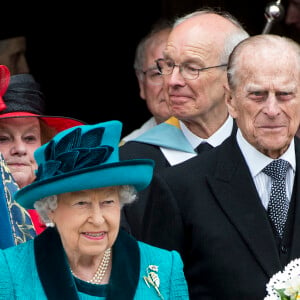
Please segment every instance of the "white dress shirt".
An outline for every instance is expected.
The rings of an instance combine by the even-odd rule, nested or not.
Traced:
[[[202,142],[205,141],[211,145],[211,146],[215,147],[219,145],[227,138],[231,135],[233,126],[233,120],[231,116],[229,116],[223,125],[211,136],[207,139],[203,139],[191,132],[185,125],[182,121],[179,121],[181,130],[188,141],[194,149]],[[196,153],[188,153],[171,149],[160,147],[161,150],[171,166],[178,164],[197,155]]]
[[[264,207],[267,209],[270,196],[272,182],[272,178],[261,171],[274,160],[260,152],[254,147],[249,143],[246,140],[242,135],[240,130],[238,128],[237,135],[237,141],[239,146],[248,166],[256,187],[261,200]],[[288,200],[290,201],[293,189],[294,180],[296,167],[295,150],[294,139],[292,141],[287,151],[279,158],[286,160],[290,163],[290,167],[288,168],[286,180],[287,192]]]

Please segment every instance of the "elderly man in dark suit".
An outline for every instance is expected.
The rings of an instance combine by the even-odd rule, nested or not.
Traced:
[[[300,157],[300,141],[295,135],[300,123],[300,46],[290,39],[273,35],[260,35],[246,39],[235,48],[229,59],[228,70],[229,86],[227,90],[226,102],[231,116],[235,119],[238,126],[237,133],[212,150],[172,168],[165,169],[160,175],[156,174],[153,180],[144,218],[143,240],[163,248],[180,250],[185,266],[185,272],[189,286],[191,299],[262,299],[266,294],[266,284],[272,275],[283,268],[290,260],[300,256],[300,179],[299,175]]]
[[[208,9],[193,12],[176,20],[169,35],[163,58],[157,60],[158,67],[163,77],[165,97],[173,117],[149,130],[142,135],[133,140],[128,142],[120,148],[120,159],[143,158],[149,158],[155,160],[155,171],[159,172],[163,169],[173,166],[195,156],[199,153],[198,146],[214,147],[220,144],[235,130],[232,119],[229,115],[225,102],[225,94],[224,87],[227,83],[226,72],[226,66],[230,53],[236,44],[249,36],[238,21],[232,16],[226,12],[222,12]],[[147,189],[139,195],[139,201],[127,207],[124,211],[132,233],[139,239],[141,225],[144,221],[143,215]]]

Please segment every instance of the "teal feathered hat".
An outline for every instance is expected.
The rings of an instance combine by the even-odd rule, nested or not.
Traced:
[[[154,164],[152,160],[147,159],[119,160],[119,149],[118,145],[120,141],[122,127],[122,123],[118,121],[109,121],[92,125],[87,125],[77,126],[63,131],[59,133],[47,143],[37,149],[34,154],[38,167],[35,181],[16,192],[15,199],[19,204],[28,209],[33,208],[34,202],[47,196],[89,189],[121,185],[133,185],[138,191],[147,187],[152,179]]]

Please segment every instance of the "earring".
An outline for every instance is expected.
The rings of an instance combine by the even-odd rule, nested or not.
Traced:
[[[48,222],[45,224],[47,228],[48,227],[55,227],[55,222],[54,224],[51,220],[50,222]]]

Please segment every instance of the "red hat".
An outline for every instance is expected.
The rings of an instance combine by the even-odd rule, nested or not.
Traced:
[[[4,110],[6,107],[6,106],[3,100],[3,96],[7,90],[9,84],[10,78],[10,72],[8,68],[4,65],[0,65],[0,111]]]
[[[44,114],[45,108],[45,101],[44,96],[40,89],[40,85],[35,81],[32,75],[28,74],[17,74],[10,77],[9,85],[6,92],[3,97],[6,107],[4,110],[0,111],[0,119],[13,118],[37,117],[43,120],[49,127],[54,128],[57,133],[63,130],[76,126],[85,124],[85,122],[72,118],[60,116],[49,116]]]

